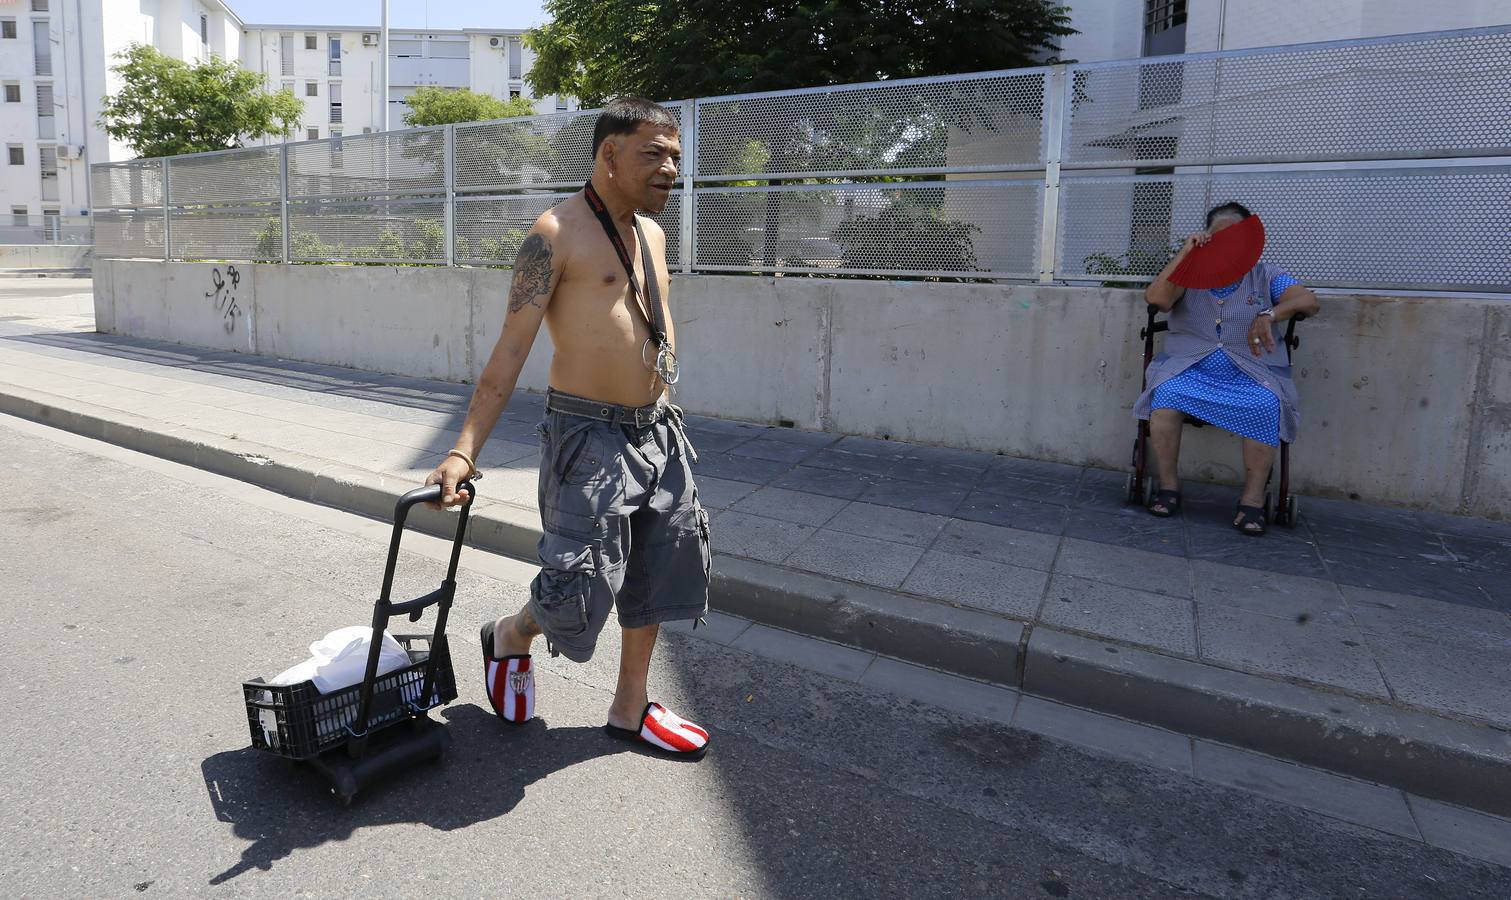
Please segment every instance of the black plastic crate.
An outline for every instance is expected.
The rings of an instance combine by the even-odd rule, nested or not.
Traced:
[[[259,678],[242,683],[253,748],[294,759],[308,759],[330,749],[347,743],[359,711],[362,682],[322,695],[310,681],[292,685],[273,686]],[[406,720],[429,708],[450,702],[458,696],[448,645],[443,637],[431,648],[431,635],[394,635],[410,656],[411,664],[376,678],[369,715],[368,733]],[[431,702],[420,702],[426,666],[433,653],[435,660]]]

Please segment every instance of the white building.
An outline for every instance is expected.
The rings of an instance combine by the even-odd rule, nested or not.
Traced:
[[[524,79],[534,61],[517,28],[390,32],[390,87],[386,99],[380,96],[378,27],[367,26],[246,25],[224,0],[0,0],[0,129],[6,153],[0,172],[0,211],[5,233],[53,233],[59,223],[90,214],[88,163],[133,158],[130,148],[109,139],[98,123],[102,98],[120,89],[119,78],[109,71],[117,54],[133,43],[147,43],[174,58],[196,63],[215,57],[238,60],[246,69],[265,74],[269,88],[289,87],[306,105],[294,141],[381,129],[380,101],[390,103],[390,128],[403,128],[404,100],[422,85],[465,87],[503,97],[532,96]],[[535,103],[540,113],[575,108],[576,103],[546,96]]]
[[[1511,24],[1511,0],[1455,0],[1449,3],[1428,3],[1418,0],[1138,0],[1068,0],[1073,27],[1080,32],[1063,40],[1060,58],[1084,63],[1158,55],[1228,50]]]
[[[13,0],[0,4],[0,81],[3,85],[3,100],[0,104],[0,129],[6,148],[5,166],[0,171],[0,207],[11,216],[8,225],[25,226],[24,217],[87,216],[90,210],[88,163],[132,157],[126,146],[109,141],[98,122],[102,98],[120,88],[117,78],[109,72],[114,56],[133,42],[150,43],[174,58],[192,61],[208,59],[211,54],[238,58],[243,24],[225,3],[215,0]]]
[[[371,26],[309,26],[256,24],[246,26],[242,38],[242,65],[265,75],[270,86],[290,89],[306,104],[295,140],[313,139],[382,130],[379,31]],[[576,104],[557,97],[534,98],[524,79],[535,57],[523,44],[523,31],[515,29],[467,29],[463,30],[389,31],[389,128],[402,128],[407,98],[422,86],[467,88],[501,98],[524,97],[535,100],[539,113],[576,108]]]

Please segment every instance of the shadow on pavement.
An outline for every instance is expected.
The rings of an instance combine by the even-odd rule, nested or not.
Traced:
[[[579,763],[635,749],[606,736],[599,728],[585,726],[552,728],[539,718],[518,729],[503,724],[478,706],[459,704],[442,712],[452,744],[441,761],[396,778],[394,784],[374,787],[359,795],[350,807],[342,808],[330,795],[325,781],[311,768],[247,748],[215,754],[200,764],[206,789],[217,820],[232,824],[234,836],[249,842],[238,861],[210,880],[211,885],[223,884],[253,869],[270,870],[277,861],[327,842],[348,840],[360,828],[401,823],[423,824],[441,831],[452,831],[508,814],[520,801],[529,785]],[[530,753],[500,753],[500,740],[506,744],[530,742]],[[487,791],[469,787],[487,784]]]

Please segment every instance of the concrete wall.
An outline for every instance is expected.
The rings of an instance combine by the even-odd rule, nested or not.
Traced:
[[[57,268],[86,269],[91,266],[93,258],[93,245],[67,244],[0,244],[0,270],[15,268]]]
[[[841,433],[885,437],[1109,468],[1126,467],[1135,427],[1129,411],[1140,386],[1142,302],[1136,292],[1111,289],[755,277],[679,276],[672,295],[685,372],[676,399],[692,412]],[[1511,304],[1503,300],[1328,295],[1322,316],[1303,325],[1295,372],[1304,420],[1294,456],[1299,491],[1504,519],[1511,504]],[[99,260],[95,279],[97,322],[102,331],[457,381],[474,381],[499,334],[510,273],[497,269],[250,265],[240,266],[235,315],[214,298],[214,264]],[[1236,439],[1211,428],[1187,431],[1182,469],[1195,480],[1236,482],[1241,467]],[[519,383],[530,390],[545,388],[550,348],[543,333]]]

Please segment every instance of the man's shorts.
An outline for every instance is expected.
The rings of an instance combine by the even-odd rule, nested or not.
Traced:
[[[544,633],[550,652],[580,662],[589,660],[612,607],[617,607],[620,626],[630,628],[706,616],[710,566],[709,521],[698,500],[679,410],[664,403],[639,409],[615,406],[552,391],[548,396],[546,417],[539,427],[542,445],[538,496],[544,534],[537,549],[542,569],[531,587],[530,611]]]

